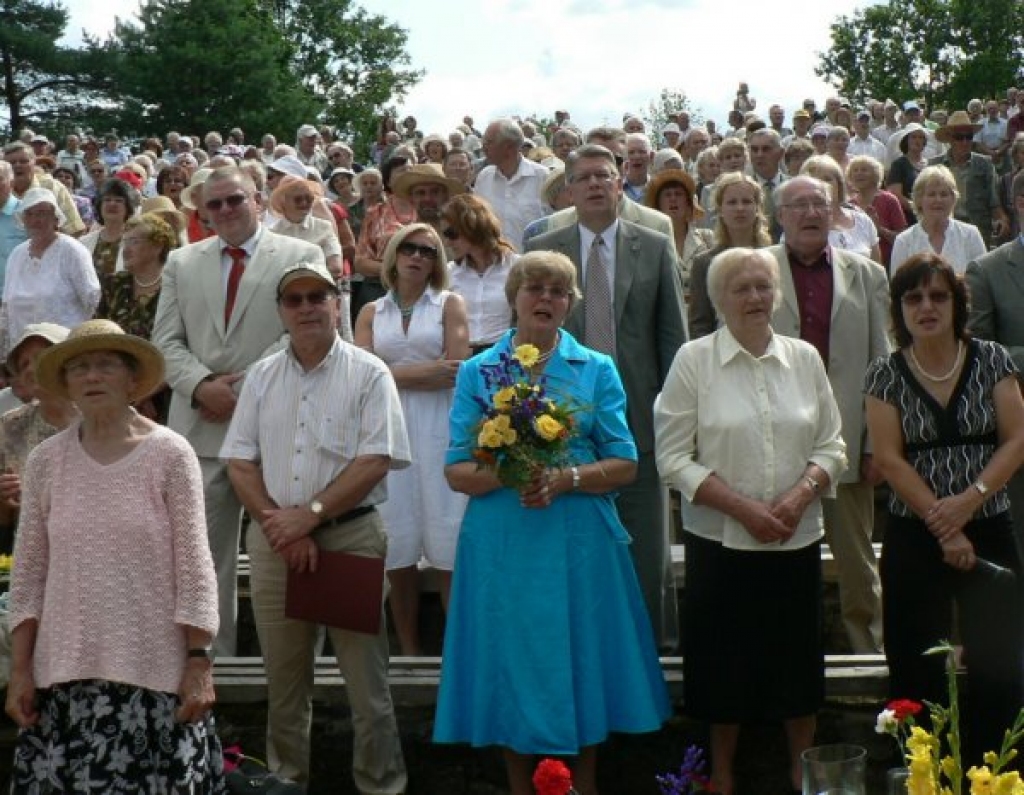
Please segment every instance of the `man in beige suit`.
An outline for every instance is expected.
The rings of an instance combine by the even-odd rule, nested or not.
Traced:
[[[827,184],[809,177],[797,177],[784,183],[775,192],[775,208],[785,235],[785,244],[770,248],[780,265],[784,299],[771,320],[774,332],[810,341],[821,353],[842,419],[842,432],[850,465],[840,481],[835,499],[823,499],[825,535],[838,565],[842,617],[854,653],[880,653],[882,638],[880,586],[871,539],[874,524],[873,495],[878,478],[865,437],[863,379],[870,361],[888,354],[889,294],[885,270],[865,257],[828,246],[830,194]]]
[[[237,563],[241,507],[218,455],[236,403],[245,369],[277,347],[285,332],[276,307],[276,286],[286,267],[300,261],[325,262],[320,247],[273,233],[261,225],[261,197],[249,176],[233,166],[214,171],[201,190],[201,198],[217,236],[174,251],[166,264],[152,338],[165,356],[167,381],[173,390],[168,426],[188,439],[199,458],[203,471],[208,533],[218,578],[221,625],[214,647],[216,654],[234,655],[237,608]]]

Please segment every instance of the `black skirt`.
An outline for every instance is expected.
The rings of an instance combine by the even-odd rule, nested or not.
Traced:
[[[101,680],[86,680],[60,684],[37,692],[38,723],[19,732],[11,778],[11,793],[93,793],[97,795],[180,795],[218,795],[226,792],[223,774],[223,758],[212,715],[197,723],[178,723],[173,714],[180,704],[177,695]]]
[[[686,533],[686,584],[682,639],[684,648],[684,712],[693,718],[719,724],[788,719],[815,714],[824,701],[824,656],[822,632],[820,542],[790,551],[744,551],[724,548],[721,544]]]

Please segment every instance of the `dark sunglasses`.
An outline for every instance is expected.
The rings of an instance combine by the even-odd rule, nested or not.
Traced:
[[[235,193],[223,199],[213,199],[206,201],[204,205],[208,212],[218,212],[225,205],[230,209],[235,209],[239,207],[247,201],[249,197],[243,193]]]
[[[923,303],[926,297],[932,305],[939,305],[947,303],[952,297],[951,291],[933,290],[928,292],[920,291],[907,292],[901,298],[902,303],[909,306],[917,306]]]
[[[956,141],[968,141],[974,139],[974,133],[955,133],[951,135],[952,139]]]
[[[436,261],[438,256],[438,250],[432,246],[416,244],[408,242],[404,242],[397,246],[397,253],[410,257],[417,255],[424,259]]]
[[[442,231],[442,236],[449,241],[453,241],[458,240],[460,236],[458,231],[453,228],[447,228]]]
[[[327,290],[318,290],[307,293],[289,293],[278,298],[279,303],[288,308],[293,309],[298,308],[306,302],[313,306],[320,306],[326,303],[332,294]]]

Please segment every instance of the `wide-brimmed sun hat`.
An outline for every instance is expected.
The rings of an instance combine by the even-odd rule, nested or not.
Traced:
[[[677,169],[665,169],[654,175],[650,180],[645,190],[644,197],[644,203],[649,207],[657,209],[658,198],[661,191],[668,186],[674,184],[682,186],[686,192],[691,205],[694,220],[702,218],[705,213],[698,200],[694,179],[685,170]]]
[[[64,368],[69,360],[86,353],[104,351],[118,352],[130,355],[137,363],[135,374],[136,387],[128,398],[133,402],[149,395],[164,381],[165,366],[163,356],[157,347],[143,338],[128,334],[115,322],[103,319],[93,319],[85,322],[73,329],[66,339],[43,353],[36,362],[36,380],[42,388],[54,395],[69,398],[66,381],[63,374]]]
[[[141,204],[140,215],[151,213],[159,214],[165,220],[180,234],[186,227],[186,218],[175,206],[171,199],[162,195],[144,199]]]
[[[982,128],[984,124],[972,122],[968,113],[963,110],[956,110],[948,118],[945,125],[938,129],[935,133],[935,138],[941,142],[950,144],[953,134],[958,131],[969,131],[972,133],[978,133]]]
[[[402,198],[408,198],[413,188],[422,184],[439,184],[447,188],[450,197],[467,192],[465,186],[460,182],[445,176],[441,167],[435,163],[413,165],[393,179],[393,193]]]
[[[213,169],[204,167],[197,170],[192,176],[189,184],[186,188],[182,190],[180,197],[181,204],[188,209],[193,210],[198,210],[197,194],[213,172]]]

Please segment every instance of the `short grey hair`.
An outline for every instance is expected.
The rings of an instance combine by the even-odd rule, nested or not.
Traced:
[[[722,317],[722,305],[728,283],[740,269],[752,260],[766,267],[769,272],[773,289],[772,311],[777,310],[782,301],[781,275],[778,260],[766,249],[755,249],[738,247],[728,249],[713,258],[707,274],[707,288],[710,299],[718,315]]]
[[[752,132],[747,135],[747,140],[748,146],[753,139],[758,137],[765,138],[769,138],[777,149],[782,147],[782,139],[778,132],[774,129],[769,127],[763,127]]]
[[[649,152],[651,149],[651,142],[645,133],[629,133],[626,137],[627,148],[630,143],[642,142]]]
[[[960,196],[955,177],[950,169],[943,165],[932,165],[925,168],[921,171],[914,183],[911,193],[912,204],[919,215],[922,211],[921,203],[928,188],[932,183],[938,183],[947,187],[958,202]]]
[[[801,173],[801,174],[784,181],[776,187],[772,195],[774,208],[779,208],[788,202],[788,195],[794,189],[802,185],[812,187],[824,197],[827,202],[832,202],[831,190],[829,184],[815,177]]]
[[[584,144],[568,154],[566,164],[566,182],[571,185],[574,180],[574,171],[578,162],[583,159],[602,159],[607,161],[613,174],[617,177],[619,173],[615,157],[609,149],[598,144]]]
[[[497,128],[498,142],[514,142],[517,146],[522,145],[525,138],[523,131],[518,122],[510,118],[500,118],[492,121],[491,124]]]

